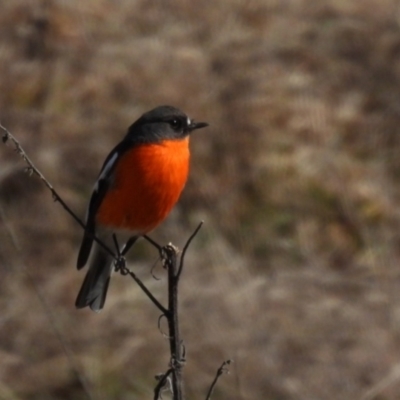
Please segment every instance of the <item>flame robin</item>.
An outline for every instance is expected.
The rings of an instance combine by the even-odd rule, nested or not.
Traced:
[[[178,109],[170,106],[160,106],[144,114],[130,126],[124,139],[113,149],[104,162],[90,200],[86,216],[86,227],[78,257],[77,268],[82,269],[87,262],[93,246],[91,263],[75,303],[77,308],[89,307],[95,311],[100,311],[104,305],[113,265],[113,257],[97,243],[93,243],[93,234],[111,249],[116,245],[112,235],[118,234],[125,238],[129,237],[130,245],[139,237],[151,231],[165,219],[177,201],[187,180],[189,165],[189,136],[192,131],[209,126],[204,122],[195,122]]]

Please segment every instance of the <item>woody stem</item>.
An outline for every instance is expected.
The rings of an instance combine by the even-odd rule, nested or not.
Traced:
[[[182,347],[179,330],[178,307],[178,281],[179,283],[177,249],[171,245],[167,245],[162,249],[165,253],[166,267],[168,271],[168,312],[166,316],[168,323],[170,348],[171,358],[172,378],[173,400],[183,400],[182,373],[183,366]]]

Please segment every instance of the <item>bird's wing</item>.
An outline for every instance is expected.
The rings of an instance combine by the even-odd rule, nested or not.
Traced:
[[[124,140],[123,141],[110,152],[103,165],[96,183],[94,187],[87,211],[85,221],[86,227],[78,256],[77,264],[77,268],[80,269],[84,267],[89,257],[93,242],[93,237],[95,234],[95,216],[109,188],[112,184],[112,174],[121,155],[129,148]]]

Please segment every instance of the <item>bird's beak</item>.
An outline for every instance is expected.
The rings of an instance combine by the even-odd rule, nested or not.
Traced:
[[[190,125],[189,126],[189,130],[192,131],[194,130],[203,128],[209,126],[209,124],[205,122],[199,122],[191,121]]]

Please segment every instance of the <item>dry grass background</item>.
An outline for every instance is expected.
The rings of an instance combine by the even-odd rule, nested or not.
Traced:
[[[206,223],[188,255],[181,292],[182,331],[187,350],[186,387],[188,398],[201,399],[222,359],[236,359],[230,375],[222,378],[213,399],[326,399],[387,400],[400,398],[400,156],[400,9],[397,0],[348,0],[158,1],[134,0],[41,1],[16,0],[0,2],[0,119],[14,134],[66,201],[82,216],[97,172],[107,152],[124,134],[128,125],[146,110],[163,103],[178,106],[197,119],[209,121],[212,127],[192,136],[192,174],[183,197],[169,220],[152,235],[156,239],[182,245],[201,218]],[[84,275],[74,269],[81,231],[36,179],[28,178],[15,154],[3,145],[0,154],[0,399],[86,399],[88,391],[95,399],[150,399],[155,375],[168,365],[167,343],[156,329],[158,313],[133,282],[118,276],[113,279],[106,308],[100,315],[74,309],[73,303]],[[155,271],[164,279],[155,282],[148,273],[157,255],[143,242],[132,253],[131,265],[158,296],[164,296],[165,278],[160,268]]]

